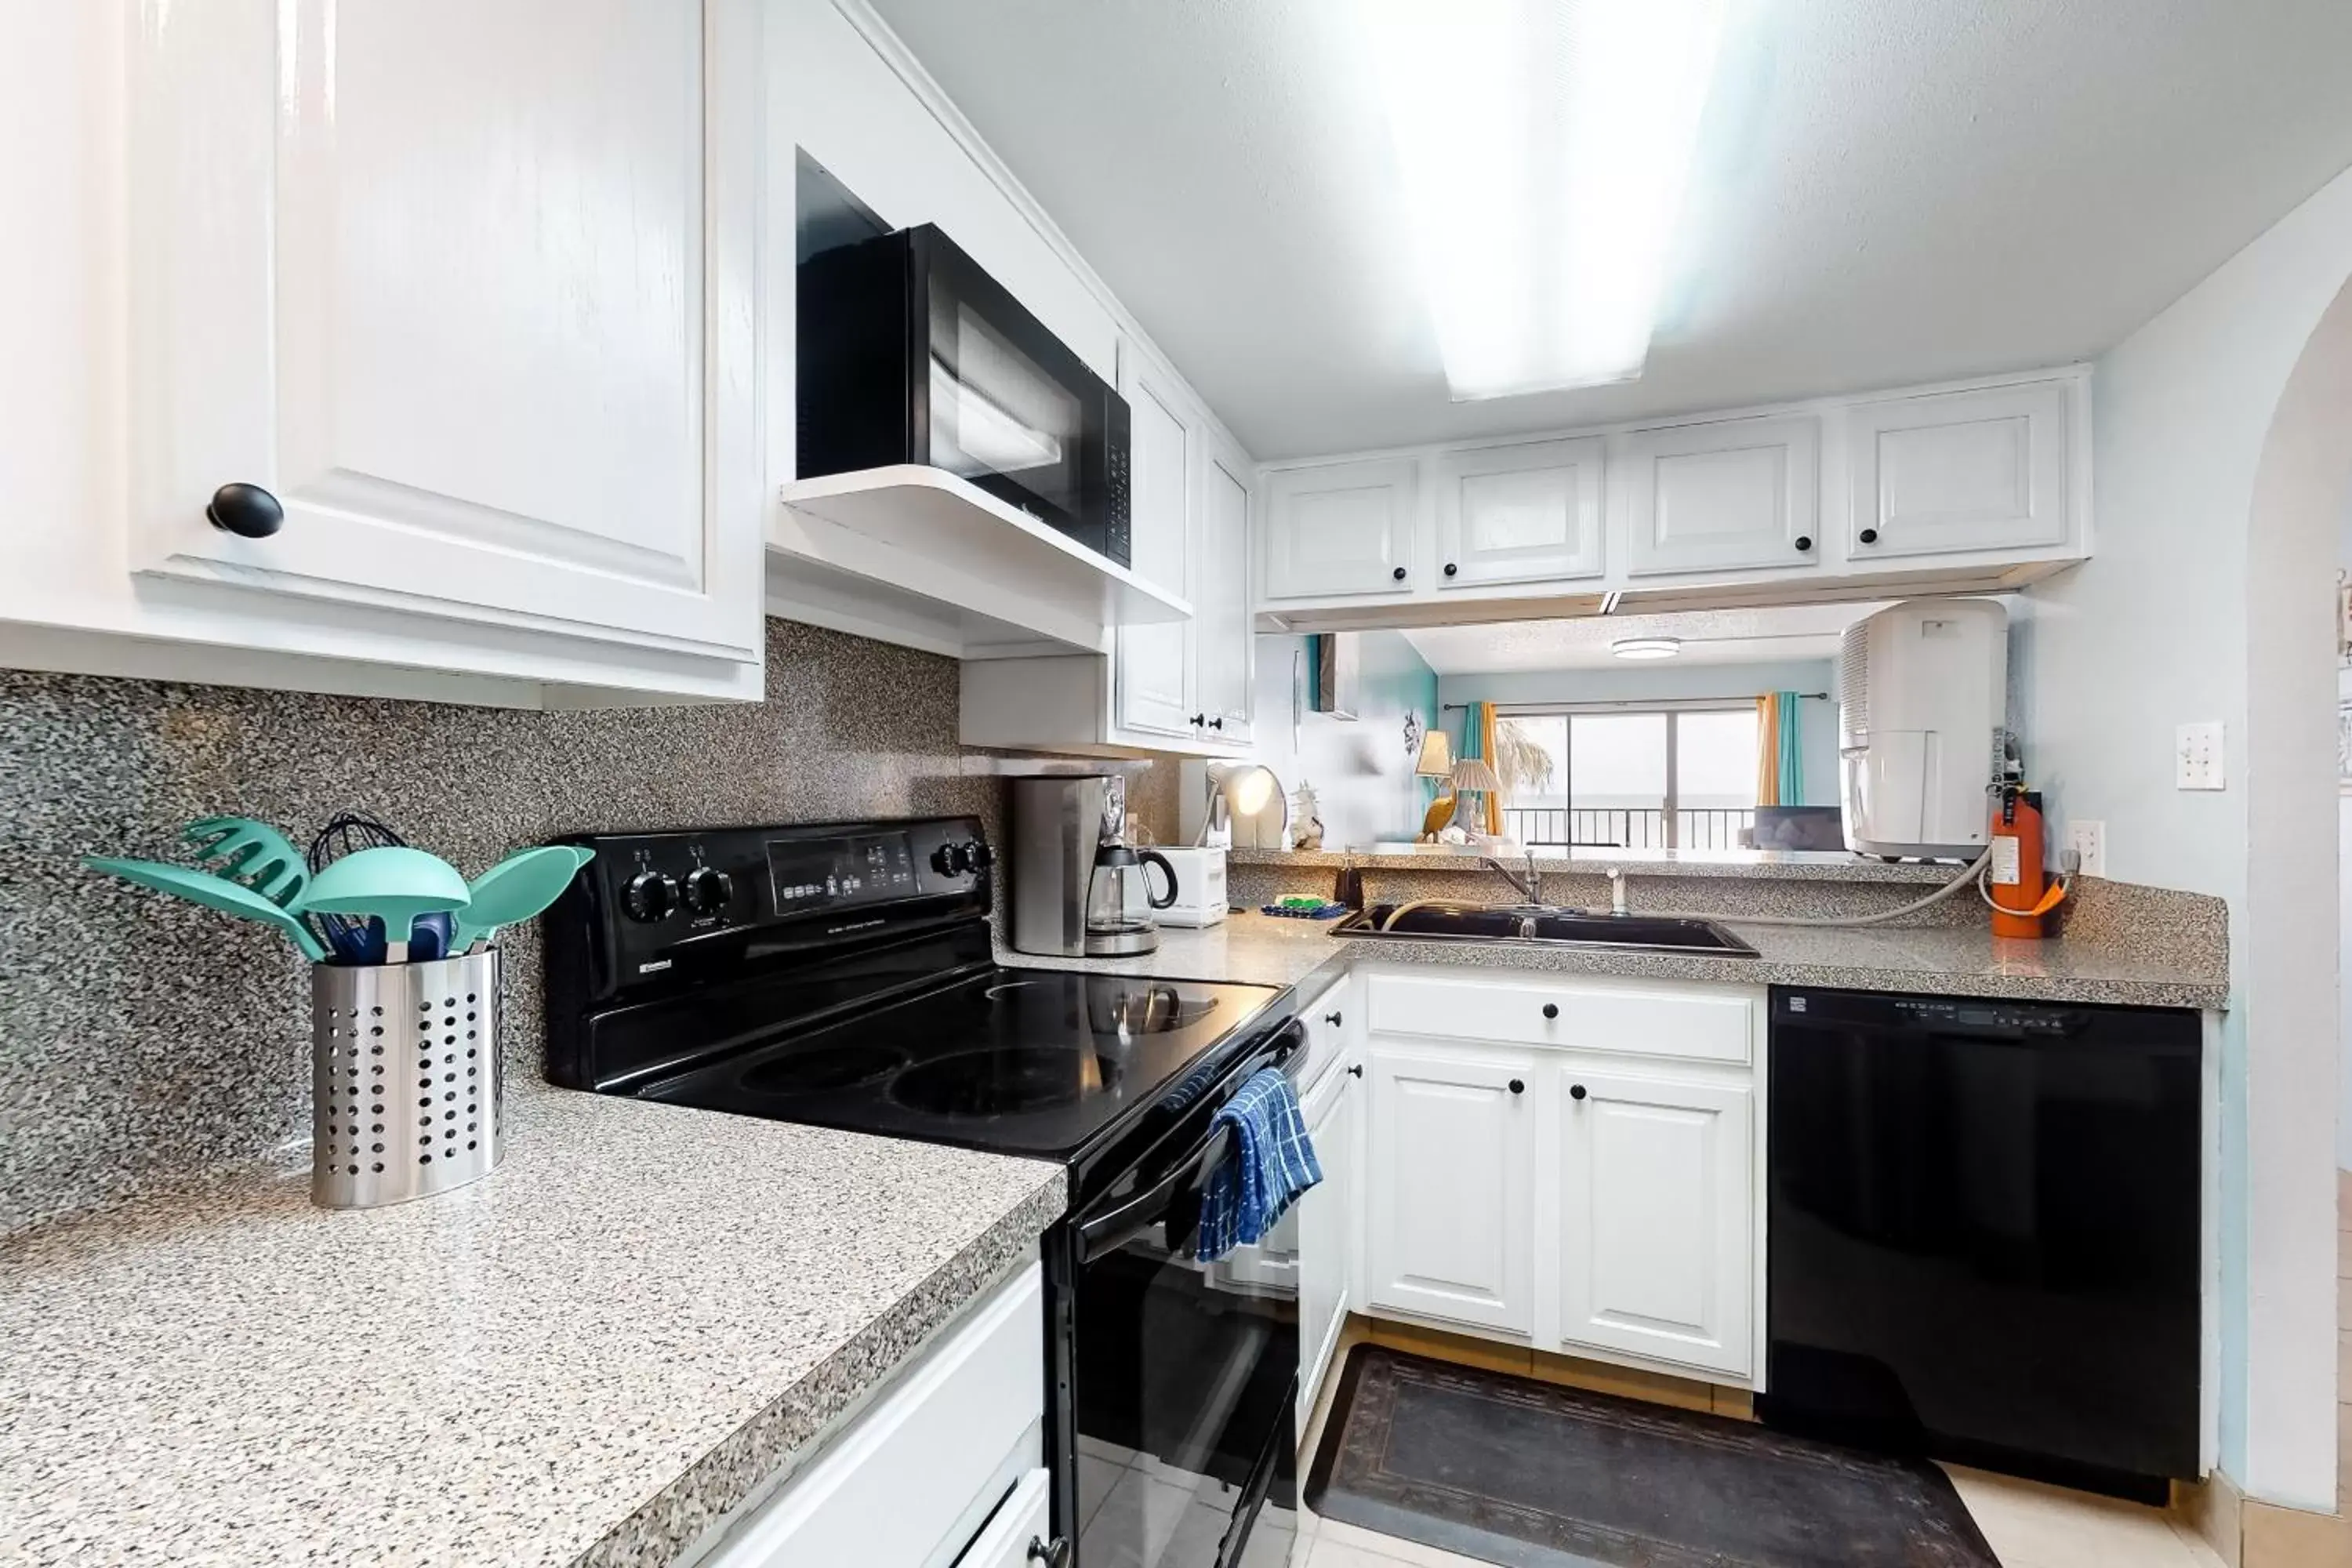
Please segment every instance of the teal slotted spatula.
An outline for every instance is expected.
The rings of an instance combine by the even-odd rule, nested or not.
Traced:
[[[211,873],[167,864],[89,856],[82,862],[88,868],[104,872],[159,891],[169,893],[213,909],[276,926],[290,937],[307,958],[315,963],[325,960],[326,950],[301,919],[252,889]]]
[[[555,901],[583,866],[593,858],[594,850],[571,846],[551,846],[518,851],[469,883],[470,903],[455,920],[450,943],[452,953],[466,952],[474,942],[493,941],[499,928],[531,919]]]
[[[471,900],[465,880],[449,864],[428,853],[407,847],[380,847],[361,850],[331,862],[313,875],[295,911],[301,914],[329,913],[382,920],[386,934],[385,963],[397,963],[406,962],[406,937],[418,915],[465,910]]]
[[[199,868],[244,885],[283,908],[292,908],[306,888],[310,875],[301,852],[274,826],[247,817],[209,816],[190,823],[182,832],[182,839],[190,845]]]

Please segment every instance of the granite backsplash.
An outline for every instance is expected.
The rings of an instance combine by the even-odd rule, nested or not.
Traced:
[[[278,824],[300,842],[339,810],[363,810],[473,873],[512,848],[564,832],[936,814],[978,813],[1001,837],[1000,784],[969,773],[958,738],[958,666],[950,659],[792,623],[771,621],[763,703],[586,712],[528,711],[5,671],[0,678],[0,1233],[162,1179],[253,1157],[309,1136],[308,978],[301,960],[272,933],[81,870],[89,852],[181,859],[180,826],[210,813],[250,816]],[[538,931],[511,931],[505,1016],[511,1084],[538,1082],[543,1037]],[[1145,786],[1137,804],[1148,812],[1164,791]]]

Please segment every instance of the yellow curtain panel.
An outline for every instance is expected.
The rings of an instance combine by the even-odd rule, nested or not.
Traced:
[[[1780,694],[1768,693],[1756,698],[1758,752],[1757,798],[1759,805],[1776,805],[1781,803],[1780,773]]]

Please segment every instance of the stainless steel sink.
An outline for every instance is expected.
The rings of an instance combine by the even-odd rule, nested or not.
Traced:
[[[1622,949],[1753,958],[1757,951],[1711,921],[1663,916],[1619,915],[1531,906],[1492,906],[1427,900],[1400,905],[1376,904],[1340,921],[1333,930],[1335,935],[1375,940],[1454,941],[1564,947]]]

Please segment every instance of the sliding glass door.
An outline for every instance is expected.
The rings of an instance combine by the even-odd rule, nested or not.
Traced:
[[[1505,714],[1496,721],[1507,832],[1528,845],[1656,848],[1733,848],[1755,819],[1759,724],[1753,704],[1717,708],[1572,710]]]

